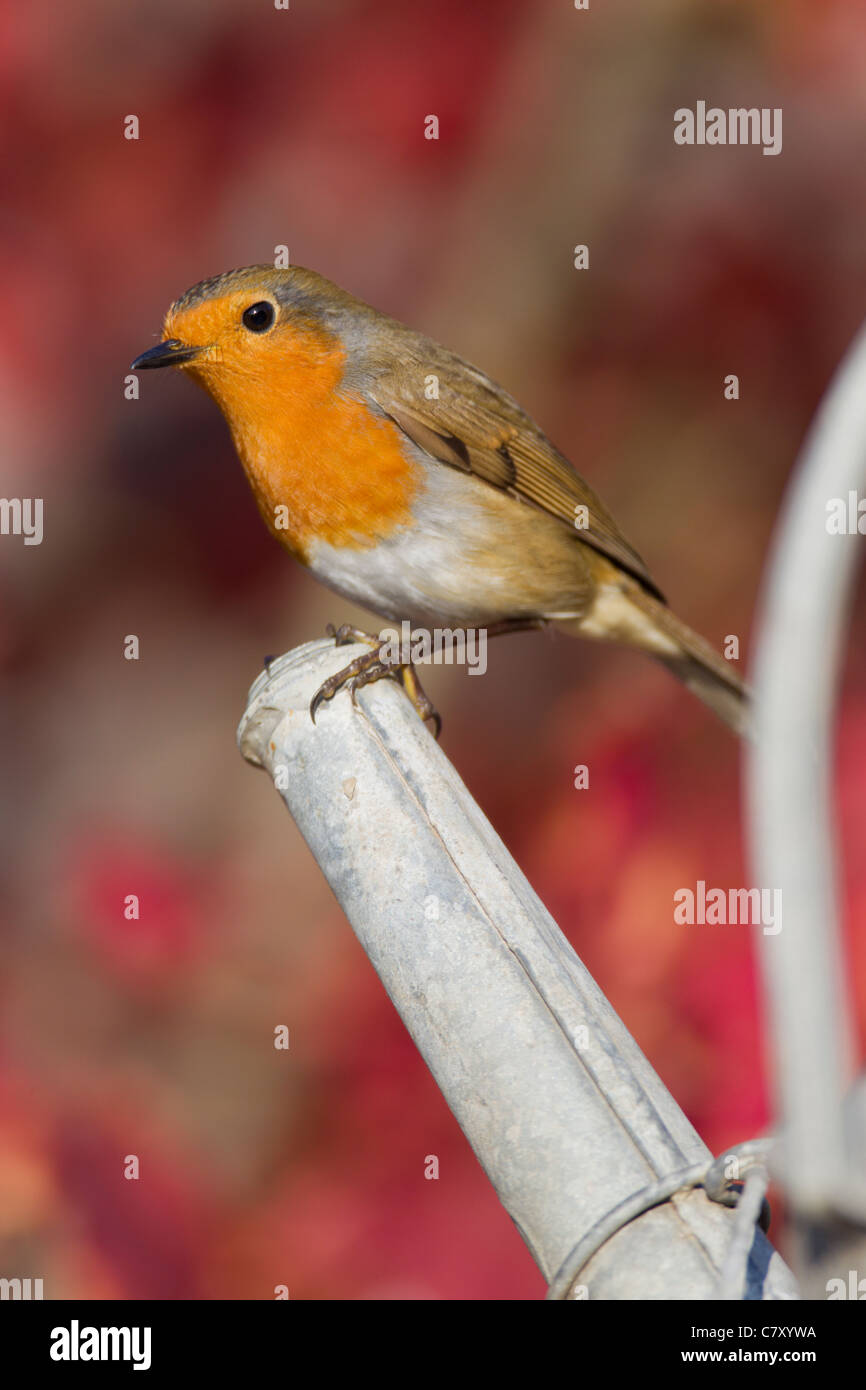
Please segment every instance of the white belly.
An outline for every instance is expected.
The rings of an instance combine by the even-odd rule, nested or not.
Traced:
[[[414,526],[402,527],[369,548],[337,547],[321,542],[314,543],[307,555],[310,570],[338,593],[388,619],[427,625],[440,621],[451,625],[482,626],[511,618],[566,611],[578,617],[588,603],[587,579],[580,546],[559,522],[477,480],[439,463],[425,468],[426,486],[413,502]]]

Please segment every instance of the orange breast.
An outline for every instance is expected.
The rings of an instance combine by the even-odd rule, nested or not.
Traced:
[[[362,401],[339,392],[346,354],[336,340],[319,332],[294,330],[267,359],[210,361],[195,375],[222,408],[261,512],[273,535],[302,561],[312,540],[323,540],[335,546],[367,548],[411,520],[411,501],[421,481],[421,469],[405,452],[403,435],[392,422],[375,416]]]

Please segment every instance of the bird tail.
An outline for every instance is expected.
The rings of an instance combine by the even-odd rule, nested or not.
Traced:
[[[707,661],[703,640],[683,623],[684,632],[688,635],[688,646],[681,636],[684,651],[678,656],[658,658],[677,678],[722,719],[734,733],[743,738],[753,738],[752,711],[749,691],[733,671],[724,676],[718,669],[716,661]],[[717,654],[710,648],[710,654],[718,659]]]
[[[661,601],[635,581],[619,576],[616,586],[605,587],[591,612],[580,621],[562,625],[582,635],[623,641],[651,654],[712,710],[740,737],[752,737],[751,701],[749,691],[733,667],[712,646],[680,619]]]

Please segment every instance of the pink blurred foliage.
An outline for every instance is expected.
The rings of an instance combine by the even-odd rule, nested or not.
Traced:
[[[69,847],[70,864],[60,886],[91,946],[105,963],[121,973],[158,979],[190,964],[197,949],[204,949],[202,913],[187,864],[173,863],[163,847],[145,844],[142,838],[124,840],[108,827],[93,827],[91,832]],[[138,902],[126,903],[129,885],[135,883]]]

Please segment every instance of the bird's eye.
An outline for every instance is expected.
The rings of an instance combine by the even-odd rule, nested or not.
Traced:
[[[263,301],[254,304],[245,310],[242,317],[243,325],[252,332],[261,333],[266,331],[273,325],[275,318],[275,311],[271,302]]]

